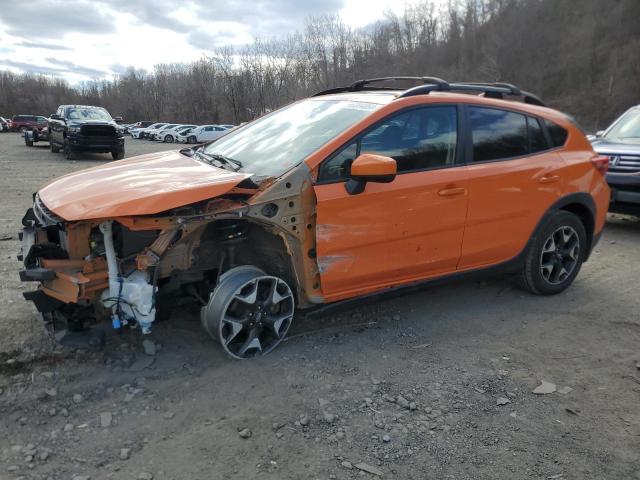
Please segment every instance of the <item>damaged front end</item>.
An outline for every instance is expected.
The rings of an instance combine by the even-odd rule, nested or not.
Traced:
[[[110,323],[114,329],[137,326],[143,334],[149,333],[156,319],[168,317],[172,307],[183,301],[195,302],[199,307],[206,307],[223,273],[241,265],[251,265],[285,280],[293,289],[297,305],[302,307],[321,302],[319,273],[312,253],[315,247],[315,198],[307,172],[297,170],[284,182],[265,179],[259,186],[248,180],[240,183],[223,195],[153,214],[67,221],[49,209],[38,194],[34,194],[34,203],[22,220],[22,251],[19,257],[25,268],[19,273],[22,281],[39,282],[38,288],[24,293],[25,299],[32,301],[43,317],[47,330],[61,344],[76,348],[100,349],[104,345],[106,329],[92,327]]]
[[[152,249],[159,236],[160,229],[144,230],[132,230],[112,220],[67,222],[48,209],[36,193],[34,197],[34,206],[28,210],[22,221],[23,227],[21,234],[22,250],[18,258],[25,266],[20,272],[21,281],[40,281],[39,289],[23,293],[25,299],[32,301],[42,314],[48,331],[57,340],[66,345],[78,347],[100,348],[104,342],[104,333],[87,327],[109,316],[115,329],[127,324],[139,325],[144,333],[148,332],[155,318],[156,268],[158,260]],[[136,252],[140,249],[144,254],[140,261],[144,263],[145,269],[138,269]]]

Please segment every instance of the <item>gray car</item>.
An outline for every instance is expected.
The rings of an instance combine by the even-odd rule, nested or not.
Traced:
[[[640,216],[640,105],[629,109],[609,126],[606,130],[601,131],[590,137],[594,149],[598,154],[609,156],[609,168],[606,178],[611,190],[611,200],[609,211],[619,213]]]

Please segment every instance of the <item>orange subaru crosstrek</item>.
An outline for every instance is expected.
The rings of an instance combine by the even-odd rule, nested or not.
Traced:
[[[46,326],[63,344],[101,347],[105,337],[90,325],[109,318],[116,330],[127,325],[148,334],[156,317],[167,317],[178,298],[200,302],[203,327],[231,357],[246,358],[268,353],[284,338],[298,310],[485,270],[517,273],[522,286],[537,295],[559,294],[571,284],[602,233],[610,195],[604,179],[608,160],[595,154],[583,133],[567,115],[545,107],[537,97],[508,84],[449,83],[433,77],[399,77],[360,81],[343,88],[336,88],[286,106],[233,131],[213,143],[196,148],[145,155],[73,173],[50,182],[34,195],[34,204],[23,218],[21,279],[40,282],[37,289],[24,294],[42,312]],[[419,83],[408,90],[390,85],[409,81]]]

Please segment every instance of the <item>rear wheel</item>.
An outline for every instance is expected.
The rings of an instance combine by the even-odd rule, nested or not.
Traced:
[[[174,137],[171,135],[166,135],[164,138],[164,142],[169,143],[173,143],[174,141]]]
[[[526,253],[525,264],[520,275],[520,283],[523,288],[535,294],[542,295],[552,295],[564,291],[574,280],[578,274],[587,252],[588,247],[586,230],[580,219],[574,214],[564,211],[558,211],[548,220],[533,240]]]
[[[275,348],[284,338],[293,320],[295,306],[293,294],[288,284],[281,278],[269,275],[254,266],[239,266],[224,273],[212,293],[208,303],[202,310],[201,318],[203,327],[211,337],[218,341],[228,355],[237,359],[245,359],[265,355]]]

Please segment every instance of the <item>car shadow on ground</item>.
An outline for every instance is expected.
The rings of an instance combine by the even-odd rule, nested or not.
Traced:
[[[618,233],[629,233],[640,234],[640,217],[636,217],[627,215],[612,214],[608,214],[604,232],[612,231]]]

